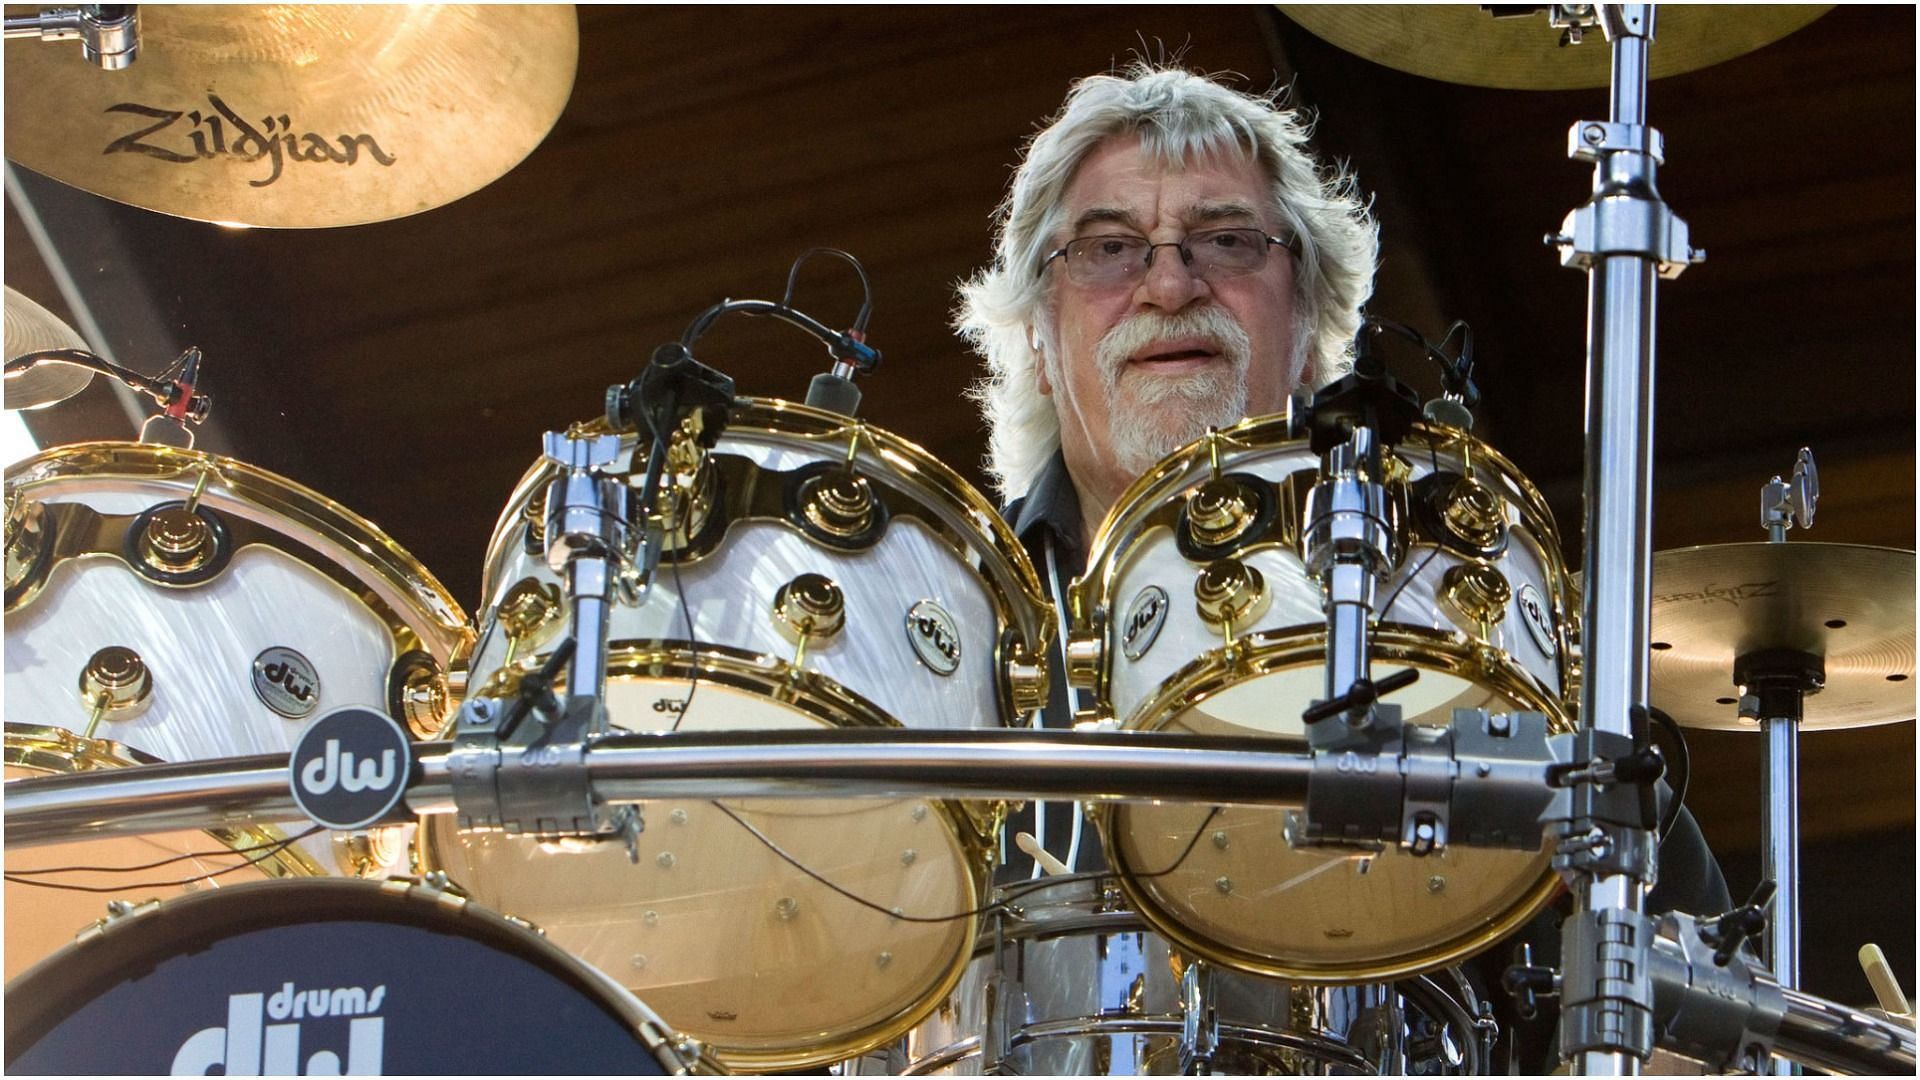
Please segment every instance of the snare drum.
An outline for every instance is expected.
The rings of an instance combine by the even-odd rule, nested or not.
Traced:
[[[1011,722],[1044,701],[1043,657],[1051,621],[1035,571],[1014,537],[984,498],[919,448],[856,420],[781,402],[741,401],[712,451],[678,439],[670,456],[671,544],[639,604],[611,608],[607,705],[613,726],[630,731],[902,726],[963,729]],[[449,815],[423,826],[423,865],[442,869],[480,902],[539,923],[555,942],[609,972],[732,1067],[791,1070],[838,1060],[894,1038],[932,1007],[962,974],[977,931],[1001,808],[932,800],[770,800],[646,802],[636,864],[622,844],[539,843],[505,834],[458,834]],[[494,533],[484,582],[488,605],[469,683],[474,694],[503,698],[545,659],[570,618],[560,579],[541,558],[542,503],[553,468],[542,463],[525,476]]]
[[[1305,737],[1300,712],[1325,694],[1326,617],[1301,555],[1302,506],[1318,475],[1319,458],[1276,417],[1248,421],[1200,440],[1162,462],[1121,497],[1094,540],[1086,574],[1071,588],[1070,680],[1093,690],[1101,713],[1129,729]],[[1169,805],[1106,805],[1095,813],[1108,857],[1134,907],[1179,946],[1230,967],[1294,979],[1340,981],[1392,978],[1443,966],[1492,944],[1533,915],[1558,887],[1545,846],[1537,853],[1460,848],[1416,858],[1390,846],[1373,852],[1292,844],[1297,813],[1264,808]],[[1402,560],[1379,589],[1371,642],[1373,678],[1414,666],[1420,680],[1390,697],[1410,723],[1445,725],[1457,707],[1545,712],[1554,731],[1567,730],[1569,578],[1546,502],[1516,468],[1464,431],[1421,424],[1383,459]],[[1239,585],[1232,619],[1220,618],[1222,582]]]
[[[1226,1075],[1343,1075],[1373,1073],[1380,1061],[1396,1062],[1395,1047],[1379,1045],[1398,1025],[1375,1023],[1381,991],[1360,987],[1315,987],[1223,971],[1184,957],[1124,905],[1114,878],[1079,875],[1020,883],[1001,890],[1002,906],[990,917],[963,982],[899,1045],[844,1065],[843,1074],[1177,1075],[1189,1072],[1203,1054],[1209,1071]]]
[[[5,761],[9,778],[147,763],[284,753],[309,718],[346,704],[389,710],[420,736],[435,734],[450,712],[447,670],[463,662],[473,636],[459,607],[429,573],[378,528],[315,492],[245,463],[205,453],[134,443],[89,443],[46,450],[9,470],[5,486]],[[379,874],[404,866],[410,828],[317,837],[286,847],[280,830],[264,826],[17,849],[6,853],[9,875],[65,866],[130,867],[195,855],[132,873],[84,872],[33,877],[103,891],[84,903],[75,892],[6,883],[6,970],[9,977],[67,941],[121,885],[133,900],[155,895],[150,883],[182,881],[215,886],[262,875]]]
[[[675,1035],[633,995],[524,927],[455,896],[394,879],[386,883],[319,879],[254,883],[142,906],[94,925],[71,944],[6,986],[5,1063],[8,1072],[37,1074],[254,1075],[672,1075],[716,1071],[699,1046]]]

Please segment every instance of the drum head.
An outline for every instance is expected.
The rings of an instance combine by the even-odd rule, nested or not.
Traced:
[[[1288,840],[1298,813],[1269,807],[1131,804],[1113,807],[1103,826],[1110,859],[1122,875],[1125,892],[1155,926],[1181,945],[1230,967],[1313,982],[1392,978],[1453,963],[1492,944],[1537,912],[1557,888],[1548,853],[1453,847],[1421,858],[1388,844],[1369,858],[1350,848],[1295,845]],[[1295,648],[1270,648],[1264,657],[1271,669],[1207,696],[1156,725],[1164,730],[1219,735],[1306,736],[1298,714],[1320,694],[1322,644],[1311,639]],[[1377,679],[1407,666],[1420,668],[1421,680],[1394,697],[1407,724],[1445,724],[1457,706],[1499,712],[1551,709],[1518,675],[1470,677],[1444,644],[1381,633],[1372,675]]]
[[[114,921],[63,950],[6,986],[5,1065],[9,1072],[42,1073],[290,1075],[295,1074],[665,1074],[680,1066],[638,1002],[537,936],[489,912],[443,894],[404,885],[319,879],[249,884],[168,902]]]

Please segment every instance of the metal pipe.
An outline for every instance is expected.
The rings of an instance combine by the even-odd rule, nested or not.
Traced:
[[[594,742],[586,758],[593,788],[609,802],[637,802],[658,798],[900,798],[1167,800],[1299,807],[1305,800],[1312,761],[1299,741],[1129,732],[822,730],[785,732],[699,732],[616,736]],[[10,781],[5,785],[6,845],[23,846],[86,838],[301,819],[291,799],[285,756],[263,756],[135,767]],[[405,810],[396,815],[453,813],[451,745],[419,745]]]
[[[1916,1067],[1916,1038],[1914,1029],[1788,988],[1781,989],[1788,1007],[1775,1036],[1774,1054],[1828,1072],[1862,1075],[1912,1075]]]
[[[1652,436],[1656,267],[1647,256],[1602,251],[1589,270],[1588,387],[1586,426],[1584,603],[1582,625],[1585,671],[1582,687],[1582,719],[1596,730],[1628,734],[1630,709],[1646,700],[1649,638]],[[1648,50],[1652,32],[1652,7],[1630,4],[1618,9],[1622,27],[1608,26],[1612,47],[1611,120],[1617,124],[1644,125]],[[1645,153],[1603,153],[1596,165],[1594,200],[1651,195],[1654,161]],[[1585,912],[1614,909],[1644,913],[1647,885],[1630,875],[1580,876],[1574,883],[1576,903]],[[1591,1049],[1577,1054],[1576,1071],[1588,1075],[1638,1075],[1642,1062],[1627,1052]]]
[[[1764,956],[1779,983],[1785,988],[1799,987],[1799,879],[1797,723],[1792,717],[1773,717],[1763,720],[1768,742],[1763,791],[1763,880],[1775,881],[1776,889],[1769,918]]]

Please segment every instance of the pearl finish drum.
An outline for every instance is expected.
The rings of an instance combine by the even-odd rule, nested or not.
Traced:
[[[607,706],[612,725],[627,731],[899,726],[956,730],[1012,722],[1044,701],[1043,657],[1051,621],[1036,574],[1015,538],[982,497],[918,447],[847,417],[780,402],[742,400],[714,449],[702,452],[684,431],[668,455],[670,546],[639,603],[611,607]],[[836,1061],[897,1037],[945,995],[964,970],[977,930],[1001,808],[935,800],[769,800],[645,802],[636,864],[622,844],[543,843],[503,834],[458,834],[449,816],[423,827],[423,866],[442,869],[480,902],[538,923],[553,941],[617,978],[734,1068],[795,1069]],[[469,684],[474,694],[511,699],[520,677],[543,663],[569,623],[562,582],[541,557],[543,504],[553,466],[538,464],[519,485],[492,539],[484,584],[488,606]],[[633,484],[644,474],[645,452],[632,465]]]
[[[235,1075],[676,1075],[717,1071],[700,1046],[673,1033],[651,1010],[602,973],[585,966],[529,929],[453,895],[395,879],[384,883],[316,879],[256,883],[143,906],[105,920],[6,987],[5,1066],[9,1072],[34,1074]]]
[[[989,918],[963,982],[901,1043],[842,1066],[846,1075],[1182,1075],[1204,1054],[1208,1072],[1226,1075],[1356,1075],[1376,1072],[1376,1055],[1394,1053],[1370,1033],[1396,1027],[1374,1024],[1380,991],[1371,987],[1315,987],[1223,971],[1183,956],[1125,906],[1115,880],[1101,875],[1074,875],[1021,883],[1001,890],[1002,906]]]
[[[1130,729],[1305,738],[1300,712],[1325,694],[1326,623],[1320,587],[1304,568],[1301,546],[1303,503],[1318,477],[1319,460],[1281,417],[1253,419],[1198,441],[1164,460],[1123,495],[1093,541],[1088,573],[1071,588],[1069,679],[1093,691],[1101,714]],[[1548,854],[1454,847],[1424,858],[1393,848],[1363,850],[1292,843],[1298,813],[1262,808],[1171,805],[1103,805],[1094,816],[1132,906],[1180,947],[1229,967],[1294,979],[1337,981],[1394,978],[1446,965],[1496,941],[1535,913],[1557,888]],[[1517,469],[1464,431],[1422,424],[1383,458],[1401,561],[1379,588],[1371,641],[1373,678],[1413,666],[1420,680],[1390,697],[1408,723],[1447,724],[1455,707],[1544,711],[1555,730],[1568,730],[1570,580],[1546,503]]]
[[[474,638],[459,607],[430,574],[378,528],[308,488],[233,459],[166,447],[112,441],[53,448],[17,464],[6,477],[5,620],[5,758],[8,779],[97,768],[286,752],[308,718],[347,704],[391,711],[419,736],[434,735],[450,713],[446,673],[463,662]],[[129,868],[189,855],[136,873],[38,873],[34,879],[88,888],[98,897],[7,882],[6,960],[9,977],[64,943],[117,892],[139,901],[156,894],[150,883],[188,881],[188,890],[266,875],[382,874],[395,862],[404,871],[409,827],[351,835],[320,835],[287,847],[279,830],[266,826],[8,850],[8,875],[72,866]]]

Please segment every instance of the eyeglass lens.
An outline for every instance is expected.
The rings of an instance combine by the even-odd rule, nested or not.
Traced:
[[[1195,276],[1230,276],[1255,271],[1265,264],[1269,244],[1266,235],[1256,228],[1231,228],[1194,233],[1178,243],[1152,244],[1142,237],[1113,235],[1078,238],[1065,247],[1069,274],[1076,283],[1087,285],[1113,284],[1144,275],[1152,253],[1163,247],[1177,247]]]

